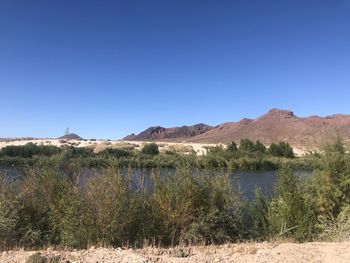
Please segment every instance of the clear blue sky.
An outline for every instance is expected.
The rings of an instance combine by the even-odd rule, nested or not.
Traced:
[[[350,0],[274,0],[239,1],[231,0],[172,0],[129,0],[121,1],[58,0],[54,1],[0,0],[0,137],[30,136],[41,137],[53,137],[62,135],[67,127],[86,138],[119,138],[155,125],[174,126],[202,122],[214,125],[227,121],[235,121],[245,117],[256,117],[274,107],[293,110],[298,116],[350,113]]]

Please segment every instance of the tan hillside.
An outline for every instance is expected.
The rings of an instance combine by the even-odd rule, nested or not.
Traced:
[[[256,119],[244,119],[238,122],[228,122],[217,126],[205,133],[195,137],[189,141],[195,142],[218,143],[216,142],[227,143],[234,141],[238,142],[242,138],[248,138],[252,140],[259,140],[266,144],[279,141],[286,141],[295,146],[315,146],[332,137],[339,136],[346,140],[350,139],[350,115],[333,115],[325,117],[313,116],[303,118],[296,116],[293,112],[285,110],[273,109]]]
[[[272,109],[267,113],[255,119],[249,119],[245,118],[237,122],[227,122],[214,127],[202,124],[191,126],[186,126],[173,128],[151,127],[137,135],[129,135],[123,139],[130,140],[159,141],[181,141],[195,143],[229,143],[232,141],[238,142],[243,138],[248,138],[252,140],[259,140],[265,144],[271,144],[272,142],[285,141],[289,142],[293,147],[317,147],[327,140],[338,136],[346,141],[350,140],[350,115],[339,114],[323,117],[318,116],[302,117],[295,116],[292,111],[276,109]]]

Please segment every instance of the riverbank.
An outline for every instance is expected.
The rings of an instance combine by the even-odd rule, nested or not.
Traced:
[[[61,148],[31,145],[3,148],[1,152],[4,160],[26,160],[33,163],[23,168],[24,176],[18,177],[4,176],[0,190],[0,221],[3,225],[0,234],[0,247],[11,249],[18,247],[34,249],[49,246],[83,249],[92,245],[118,247],[127,244],[135,249],[148,244],[154,244],[164,247],[186,244],[218,244],[270,240],[274,238],[297,241],[338,240],[339,236],[348,236],[349,216],[348,192],[349,186],[350,156],[341,144],[330,145],[322,155],[310,155],[310,164],[317,168],[305,178],[297,175],[296,162],[305,162],[307,158],[276,157],[259,143],[243,140],[238,149],[233,143],[226,149],[212,148],[207,156],[184,155],[175,153],[159,153],[154,144],[145,145],[141,151],[113,150],[96,153],[78,150],[74,147]],[[256,170],[272,166],[280,171],[271,170],[274,183],[267,189],[257,182],[267,183],[267,178],[261,173],[245,173],[241,176],[230,173],[234,167]],[[282,154],[290,152],[290,146],[280,143],[276,149],[280,149]],[[251,174],[257,180],[248,187],[244,187],[244,180],[249,179]],[[251,198],[247,197],[245,189],[251,190]],[[97,160],[106,165],[98,165]],[[141,173],[134,173],[136,168]]]
[[[133,263],[158,262],[163,263],[167,262],[171,263],[184,262],[190,263],[199,262],[262,262],[277,263],[284,262],[288,263],[297,262],[322,262],[343,263],[350,261],[350,242],[315,242],[296,244],[298,243],[264,243],[254,243],[232,244],[217,246],[197,246],[182,248],[172,248],[168,249],[152,248],[137,249],[137,250],[117,248],[96,248],[92,247],[86,250],[54,250],[50,249],[39,251],[23,251],[25,250],[9,251],[0,253],[0,262],[5,263],[25,263],[29,257],[39,252],[44,257],[51,258],[56,257],[57,262],[66,262],[93,263],[98,262],[111,263],[124,262]]]
[[[132,148],[138,150],[142,149],[142,146],[151,142],[145,141],[134,141],[112,140],[95,139],[83,140],[73,140],[51,139],[13,139],[11,140],[6,140],[0,141],[0,149],[9,146],[23,146],[29,143],[32,143],[36,145],[47,145],[59,147],[66,146],[70,146],[87,148],[91,149],[96,152],[100,152],[106,149],[111,148]],[[175,150],[182,153],[187,154],[194,152],[199,156],[206,155],[209,147],[221,146],[226,147],[226,144],[195,143],[177,142],[169,142],[166,141],[162,142],[156,142],[161,152]],[[301,157],[317,149],[311,149],[304,147],[298,146],[300,147],[293,147],[294,153],[296,156]]]

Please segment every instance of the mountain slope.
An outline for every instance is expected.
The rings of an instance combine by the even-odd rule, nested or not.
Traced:
[[[271,144],[272,142],[285,141],[296,147],[317,147],[326,140],[338,136],[346,141],[350,141],[350,115],[339,114],[323,117],[318,116],[302,117],[295,116],[292,111],[277,109],[273,109],[265,114],[255,119],[243,119],[237,122],[227,122],[214,127],[203,124],[199,124],[192,126],[185,126],[172,128],[156,127],[151,127],[137,135],[132,134],[123,139],[127,140],[162,141],[179,141],[203,143],[229,143],[234,140],[237,144],[243,138],[248,138],[252,140],[259,140],[265,144]]]
[[[232,141],[238,142],[241,138],[248,138],[252,140],[259,140],[265,144],[269,144],[273,142],[286,141],[295,146],[314,146],[318,145],[324,140],[335,136],[339,136],[346,140],[350,138],[350,115],[333,115],[325,117],[313,116],[302,118],[295,115],[290,111],[277,109],[273,109],[256,119],[244,119],[238,122],[228,122],[217,126],[205,133],[191,139],[192,142],[219,143],[228,143]]]
[[[122,140],[150,141],[157,140],[175,140],[173,141],[181,140],[197,136],[206,132],[213,128],[212,127],[201,123],[202,124],[198,124],[191,126],[184,126],[180,127],[166,128],[158,126],[149,128],[137,135],[133,134],[127,136]]]

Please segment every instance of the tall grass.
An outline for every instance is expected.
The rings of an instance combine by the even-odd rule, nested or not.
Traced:
[[[241,214],[238,212],[242,205],[239,195],[234,191],[228,174],[217,174],[210,170],[195,170],[184,168],[180,168],[174,173],[162,178],[159,174],[153,176],[154,187],[153,198],[156,209],[159,213],[160,222],[163,228],[162,243],[169,245],[175,245],[181,243],[189,244],[204,243],[221,243],[227,241],[232,241],[239,238],[239,234],[240,230],[238,226]]]
[[[0,183],[0,249],[16,247],[38,248],[50,245],[85,249],[88,245],[141,247],[145,245],[170,246],[182,244],[216,244],[246,240],[267,240],[271,238],[286,238],[301,241],[320,239],[344,239],[349,237],[350,175],[350,155],[338,147],[328,148],[320,157],[320,161],[313,176],[305,181],[293,175],[291,165],[288,161],[282,165],[272,198],[268,200],[258,189],[252,201],[244,200],[233,185],[230,177],[231,171],[224,164],[225,160],[209,154],[208,159],[171,155],[176,169],[170,169],[165,175],[164,170],[154,168],[150,177],[145,174],[135,175],[132,168],[128,169],[120,168],[119,163],[105,162],[98,174],[84,178],[80,176],[81,163],[75,161],[69,148],[57,156],[42,158],[25,171],[25,175],[12,181],[4,177]],[[162,161],[163,155],[157,155],[154,160]],[[146,158],[140,154],[139,159]]]
[[[228,174],[215,175],[209,170],[205,172],[184,166],[175,170],[170,174],[162,175],[159,170],[155,170],[150,178],[133,178],[131,170],[127,171],[114,167],[105,168],[102,175],[92,176],[83,182],[76,176],[61,172],[63,167],[44,162],[28,171],[24,177],[10,184],[3,183],[0,192],[0,242],[3,247],[22,246],[31,248],[49,245],[76,247],[86,247],[93,244],[112,246],[129,245],[139,247],[145,244],[150,244],[166,246],[184,243],[215,243],[235,240],[239,238],[240,209],[242,204],[238,194],[234,192]],[[146,184],[146,179],[151,181]]]

